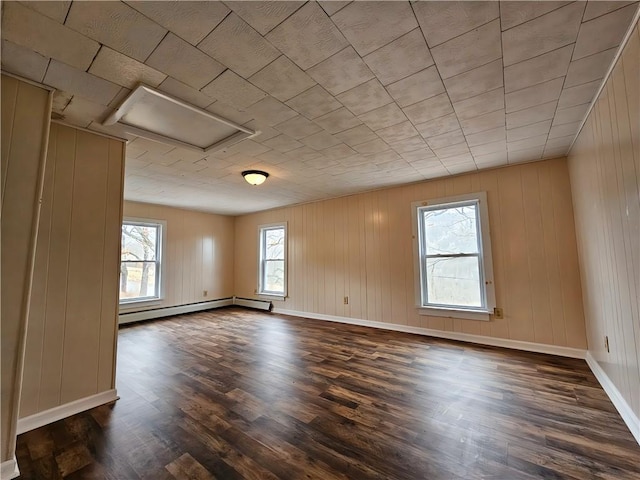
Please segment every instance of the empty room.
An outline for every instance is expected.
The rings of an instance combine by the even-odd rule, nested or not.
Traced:
[[[212,480],[365,479],[425,480],[640,479],[640,3],[636,1],[92,1],[1,1],[1,326],[0,479]]]

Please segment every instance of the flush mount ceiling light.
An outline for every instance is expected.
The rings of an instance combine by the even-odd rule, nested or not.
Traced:
[[[243,177],[249,184],[254,185],[259,185],[265,182],[265,181],[269,175],[268,173],[263,171],[257,170],[247,170],[242,172]]]
[[[102,124],[105,125],[119,125],[128,133],[154,140],[207,153],[227,147],[246,139],[257,136],[260,132],[252,130],[144,85],[139,85]]]

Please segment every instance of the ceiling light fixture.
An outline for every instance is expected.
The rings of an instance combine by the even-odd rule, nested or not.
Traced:
[[[260,185],[265,182],[265,181],[269,175],[268,173],[263,171],[257,170],[247,170],[242,172],[242,175],[247,182],[252,185]]]

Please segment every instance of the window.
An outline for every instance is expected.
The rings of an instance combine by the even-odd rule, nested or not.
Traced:
[[[125,220],[122,225],[121,242],[120,299],[120,303],[128,303],[141,301],[156,300],[160,298],[162,232],[163,224],[155,222]]]
[[[286,225],[283,224],[260,226],[260,254],[259,277],[259,287],[258,291],[260,294],[282,296],[286,296]]]
[[[490,241],[486,193],[478,193],[467,195],[414,203],[416,232],[419,281],[417,287],[420,307],[425,314],[487,320],[495,305],[493,285]]]

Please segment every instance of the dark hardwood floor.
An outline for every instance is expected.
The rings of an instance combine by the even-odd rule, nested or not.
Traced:
[[[412,335],[230,308],[138,324],[120,329],[117,384],[120,400],[19,436],[17,456],[23,479],[267,479],[505,479],[640,479],[640,448],[584,361],[452,342]]]

